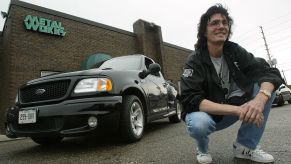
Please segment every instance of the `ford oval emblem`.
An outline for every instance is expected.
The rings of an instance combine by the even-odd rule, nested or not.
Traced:
[[[35,92],[36,95],[41,95],[47,90],[43,89],[37,89]]]

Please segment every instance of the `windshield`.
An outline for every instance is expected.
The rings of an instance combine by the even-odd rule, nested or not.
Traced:
[[[141,64],[141,56],[127,56],[125,57],[119,57],[113,58],[104,62],[99,68],[102,69],[107,69],[124,70],[140,70]]]

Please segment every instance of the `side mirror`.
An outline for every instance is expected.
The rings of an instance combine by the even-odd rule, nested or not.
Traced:
[[[161,69],[160,65],[156,63],[152,63],[154,64],[150,64],[149,67],[150,74],[154,74],[158,73]]]
[[[149,69],[147,70],[143,70],[143,71],[139,73],[139,77],[142,79],[143,79],[149,75],[150,74],[154,74],[158,73],[161,69],[160,65],[156,63],[153,63],[149,65]]]

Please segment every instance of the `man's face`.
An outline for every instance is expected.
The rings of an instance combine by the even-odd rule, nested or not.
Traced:
[[[206,34],[207,42],[213,44],[221,44],[225,42],[228,36],[229,32],[229,24],[225,16],[219,13],[212,15],[209,20],[207,25]]]

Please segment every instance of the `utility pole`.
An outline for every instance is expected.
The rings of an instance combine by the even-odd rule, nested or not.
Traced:
[[[263,29],[263,27],[261,26],[259,26],[261,30],[261,32],[263,36],[264,41],[267,53],[267,55],[269,62],[269,63],[272,68],[274,64],[275,65],[273,62],[272,58],[269,52],[268,44],[267,44]]]
[[[284,73],[284,70],[282,70],[283,75],[286,85],[288,84]]]

